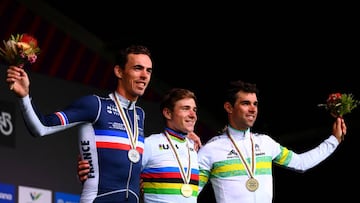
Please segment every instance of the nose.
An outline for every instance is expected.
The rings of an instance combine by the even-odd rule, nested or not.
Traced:
[[[141,71],[140,77],[144,79],[149,79],[151,77],[151,73],[145,70]]]
[[[197,112],[193,110],[190,110],[190,117],[195,118],[197,118]]]
[[[257,109],[257,105],[252,104],[252,106],[251,104],[249,110],[252,111],[256,111]]]

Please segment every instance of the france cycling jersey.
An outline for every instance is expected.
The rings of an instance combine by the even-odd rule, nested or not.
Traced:
[[[90,95],[82,97],[74,102],[64,110],[47,115],[43,115],[35,109],[29,96],[22,98],[20,102],[25,122],[29,130],[33,136],[43,136],[67,129],[74,126],[79,126],[80,131],[79,136],[79,148],[83,159],[88,160],[91,166],[90,172],[88,178],[84,183],[80,202],[84,203],[95,202],[139,202],[139,196],[141,161],[144,145],[144,120],[145,114],[142,108],[135,105],[135,102],[130,102],[116,93],[118,100],[126,115],[128,121],[124,122],[116,105],[114,94],[110,94],[107,98],[100,97],[96,95]],[[136,142],[136,149],[140,154],[140,160],[135,163],[131,162],[128,157],[128,151],[132,148],[132,144],[129,139],[126,127],[129,125],[132,130],[134,126],[138,126],[138,134]],[[134,110],[136,111],[137,125],[134,125]]]

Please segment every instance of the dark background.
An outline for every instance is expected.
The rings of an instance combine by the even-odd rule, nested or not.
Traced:
[[[31,1],[21,0],[30,8],[39,12],[50,9],[51,13],[59,14],[58,18],[48,21],[54,25],[62,24],[67,20],[84,29],[103,43],[102,50],[111,56],[114,51],[130,44],[143,44],[151,48],[154,58],[154,67],[153,80],[150,89],[167,89],[171,87],[182,87],[192,89],[198,97],[199,119],[212,131],[201,135],[204,142],[214,135],[216,131],[226,123],[222,106],[219,96],[221,90],[229,80],[239,79],[257,84],[260,91],[259,98],[259,114],[253,130],[266,133],[285,146],[298,152],[313,148],[330,134],[333,118],[323,109],[316,106],[320,103],[324,103],[330,93],[334,92],[353,93],[356,98],[360,98],[360,91],[358,83],[359,53],[359,45],[358,14],[352,10],[352,5],[329,4],[317,5],[273,5],[240,6],[226,2],[199,4],[187,2],[167,2],[157,6],[150,2],[122,2],[112,1],[74,3],[70,1],[35,1],[41,4]],[[348,126],[348,134],[333,156],[304,174],[297,173],[274,166],[274,202],[287,202],[289,198],[308,202],[320,197],[324,201],[333,199],[332,195],[341,194],[344,199],[356,194],[355,187],[347,187],[348,181],[357,181],[358,177],[350,174],[354,170],[353,165],[356,161],[355,155],[360,123],[359,110],[355,109],[353,113],[345,116]],[[67,29],[70,34],[77,29]],[[210,198],[207,192],[203,198]],[[96,44],[93,40],[88,44]],[[54,74],[49,76],[62,77]],[[44,56],[49,57],[50,53]]]
[[[353,93],[360,96],[356,71],[359,66],[358,58],[359,32],[356,26],[356,16],[348,6],[336,5],[288,5],[287,9],[281,9],[274,6],[261,5],[254,7],[240,8],[234,4],[216,2],[196,5],[185,1],[164,4],[157,6],[149,2],[88,2],[86,4],[70,5],[62,1],[46,0],[47,4],[103,41],[105,49],[111,52],[130,44],[145,44],[151,48],[154,58],[154,78],[163,82],[171,87],[182,87],[191,89],[198,95],[200,116],[203,111],[211,112],[218,122],[225,123],[222,105],[219,95],[225,83],[230,80],[239,79],[257,84],[259,89],[260,114],[256,127],[275,135],[305,130],[322,125],[319,121],[327,117],[323,110],[317,107],[317,103],[323,103],[331,92]]]

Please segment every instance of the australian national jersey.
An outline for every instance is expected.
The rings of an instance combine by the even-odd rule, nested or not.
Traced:
[[[21,98],[21,107],[27,127],[34,136],[42,136],[51,134],[80,124],[79,147],[83,159],[88,160],[91,166],[88,178],[84,183],[80,201],[83,203],[96,202],[121,203],[119,202],[134,203],[139,203],[139,197],[141,159],[136,163],[132,163],[128,157],[128,151],[132,147],[126,127],[130,125],[132,131],[134,128],[134,112],[136,112],[138,131],[138,135],[135,141],[136,145],[136,149],[142,156],[144,145],[144,110],[117,94],[118,100],[126,115],[128,121],[128,125],[125,124],[116,105],[114,94],[110,94],[108,98],[104,98],[94,95],[85,96],[77,100],[63,110],[45,116],[36,111],[31,102],[30,97]]]
[[[232,137],[244,159],[251,168],[251,164],[255,164],[253,173],[254,177],[258,182],[258,187],[254,192],[246,188],[246,182],[250,177],[246,167],[242,162],[238,151],[226,133],[213,138],[199,150],[198,155],[200,174],[200,191],[209,179],[212,184],[217,202],[226,203],[240,202],[255,203],[271,203],[273,195],[273,187],[272,162],[289,168],[298,171],[304,171],[313,167],[329,156],[338,146],[338,142],[335,136],[331,136],[313,149],[301,154],[298,154],[282,146],[267,135],[251,133],[249,128],[247,131],[238,131],[228,126],[229,133]]]
[[[144,186],[144,203],[196,203],[197,201],[199,177],[197,158],[197,153],[194,148],[194,144],[192,140],[187,139],[185,134],[178,133],[166,127],[166,131],[169,136],[171,144],[164,133],[156,134],[151,135],[145,139],[145,146],[143,160],[143,167],[141,177],[143,178]],[[192,191],[187,198],[181,192],[181,188],[184,184],[184,182],[192,188]],[[178,161],[179,159],[184,174],[182,174]],[[175,148],[177,155],[173,152]],[[188,180],[187,184],[183,179]]]

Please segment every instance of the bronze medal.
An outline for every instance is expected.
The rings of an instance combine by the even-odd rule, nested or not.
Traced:
[[[140,158],[140,154],[137,150],[133,149],[130,149],[128,152],[128,157],[131,162],[135,163],[139,162]]]
[[[246,182],[246,187],[249,191],[253,192],[257,190],[259,186],[259,182],[254,178],[249,178]]]
[[[193,190],[190,184],[183,184],[181,187],[181,193],[184,197],[188,197],[192,196]]]

